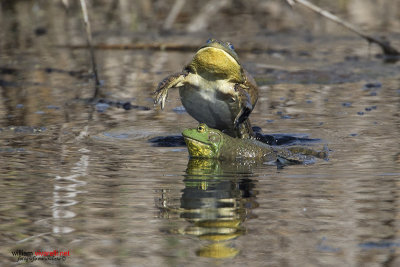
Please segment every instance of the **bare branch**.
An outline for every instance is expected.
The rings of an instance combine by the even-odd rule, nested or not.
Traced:
[[[92,35],[90,23],[88,13],[87,11],[86,0],[80,0],[85,25],[87,38],[87,42],[89,47],[92,65],[95,81],[95,87],[94,98],[98,97],[100,84],[97,71],[97,66],[95,58],[94,49],[92,43]]]
[[[293,0],[286,0],[287,4],[292,7],[293,7],[295,3],[294,2]]]
[[[338,24],[339,24],[353,32],[357,34],[371,43],[374,43],[380,46],[384,54],[388,56],[399,56],[400,54],[397,50],[390,45],[389,41],[375,38],[368,35],[353,25],[343,20],[331,13],[327,11],[322,9],[306,0],[289,0],[300,4],[304,6]]]
[[[69,7],[69,0],[62,0],[62,3],[65,9],[68,9]]]

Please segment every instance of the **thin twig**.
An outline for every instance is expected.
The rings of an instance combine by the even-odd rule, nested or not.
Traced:
[[[96,98],[98,97],[100,84],[97,71],[97,66],[95,58],[94,49],[92,45],[92,35],[90,23],[87,10],[86,1],[87,0],[80,0],[86,31],[87,38],[87,42],[89,47],[92,65],[95,81],[95,87],[94,96],[92,97]]]
[[[286,0],[286,1],[291,7],[295,4],[293,0]]]
[[[206,29],[210,22],[212,17],[213,17],[224,7],[230,4],[232,0],[221,0],[217,1],[211,0],[209,1],[208,1],[198,13],[199,13],[192,21],[187,27],[187,31],[190,32],[194,32],[201,31]]]
[[[166,30],[170,30],[177,17],[179,14],[185,3],[185,0],[176,0],[167,17],[163,26],[163,29]]]
[[[399,52],[394,48],[390,45],[389,41],[375,38],[368,35],[353,25],[343,20],[338,17],[327,11],[322,9],[306,0],[286,0],[290,5],[294,2],[298,3],[327,18],[357,34],[371,43],[374,43],[380,46],[386,56],[400,56],[400,52]]]
[[[62,3],[65,9],[68,9],[69,7],[69,0],[62,0]]]

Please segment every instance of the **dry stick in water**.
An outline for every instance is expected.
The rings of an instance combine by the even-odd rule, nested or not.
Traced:
[[[383,40],[377,39],[366,34],[357,28],[353,25],[343,20],[329,12],[322,9],[306,0],[285,0],[290,4],[288,5],[293,5],[294,3],[298,3],[327,18],[341,25],[357,34],[371,43],[374,43],[380,46],[386,56],[400,56],[400,52],[391,46],[387,40]]]
[[[94,49],[92,45],[92,37],[91,28],[86,5],[86,0],[80,0],[86,30],[88,46],[89,46],[90,53],[92,64],[93,71],[95,78],[95,90],[93,98],[97,98],[99,93],[99,88],[100,84],[97,71],[97,66],[94,53]]]

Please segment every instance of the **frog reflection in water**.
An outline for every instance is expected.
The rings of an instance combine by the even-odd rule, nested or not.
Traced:
[[[252,212],[253,209],[258,207],[259,205],[256,201],[257,190],[254,189],[256,185],[253,180],[248,177],[251,176],[251,167],[245,164],[229,162],[222,162],[215,159],[207,159],[193,158],[189,160],[183,182],[185,187],[179,200],[179,204],[174,202],[177,196],[169,195],[172,191],[167,192],[162,196],[161,203],[163,203],[161,210],[161,215],[171,220],[177,213],[179,221],[183,218],[190,224],[185,224],[178,226],[174,223],[172,227],[166,230],[170,233],[184,235],[190,235],[198,237],[202,242],[195,245],[196,249],[196,254],[201,257],[216,258],[231,258],[236,256],[240,251],[232,245],[231,241],[238,238],[246,232],[246,228],[241,224],[247,219],[257,217]]]
[[[281,164],[300,163],[306,163],[314,157],[323,158],[327,158],[327,151],[316,151],[306,147],[290,146],[292,147],[282,147],[270,146],[254,139],[243,139],[233,138],[216,129],[209,128],[207,125],[202,123],[197,128],[184,130],[182,134],[188,147],[189,155],[194,158],[212,158],[231,161],[239,159],[248,159],[266,161],[275,161]]]
[[[230,43],[221,42],[210,38],[205,45],[199,49],[190,63],[184,68],[182,72],[171,75],[165,78],[159,85],[155,93],[155,103],[160,104],[163,109],[169,92],[169,88],[178,88],[182,103],[188,113],[194,118],[201,123],[205,123],[211,127],[221,130],[233,137],[248,138],[253,136],[253,132],[248,117],[252,111],[258,99],[258,89],[255,81],[240,64],[238,57],[233,47]]]

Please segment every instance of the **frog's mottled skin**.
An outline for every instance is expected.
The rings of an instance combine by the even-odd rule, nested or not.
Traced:
[[[165,78],[159,85],[155,93],[155,103],[160,104],[163,109],[168,93],[168,89],[174,87],[178,88],[182,103],[188,113],[201,123],[205,123],[211,127],[222,131],[233,137],[248,138],[253,136],[253,132],[248,117],[252,111],[258,99],[258,88],[253,78],[242,67],[239,62],[238,57],[231,44],[211,39],[205,45],[199,49],[190,63],[184,68],[182,72],[171,75]]]
[[[315,151],[309,148],[293,146],[294,147],[282,147],[270,146],[254,139],[245,139],[233,138],[216,129],[209,128],[206,124],[200,124],[197,128],[184,130],[182,134],[187,145],[190,156],[196,158],[214,158],[222,160],[251,159],[266,161],[278,161],[285,164],[288,163],[303,163],[310,159],[310,157],[327,158],[327,151]]]

